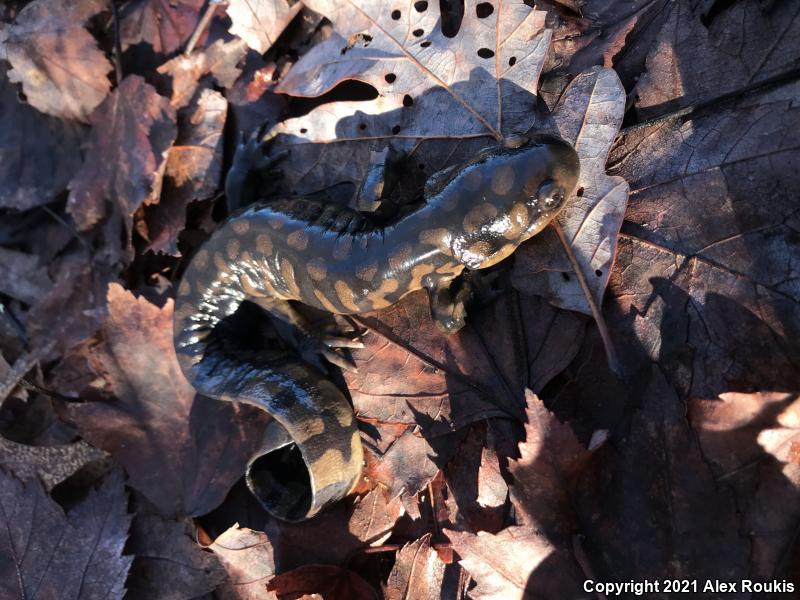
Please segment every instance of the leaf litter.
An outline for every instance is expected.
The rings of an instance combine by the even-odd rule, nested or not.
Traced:
[[[8,277],[0,290],[0,350],[5,363],[26,368],[9,383],[0,423],[8,453],[0,452],[7,538],[0,546],[16,596],[56,580],[77,597],[182,597],[211,593],[221,598],[370,597],[583,597],[582,580],[788,578],[799,557],[793,544],[797,526],[796,422],[798,313],[795,137],[798,20],[789,4],[741,0],[735,3],[597,2],[468,2],[453,12],[433,2],[234,1],[197,34],[193,52],[179,56],[200,22],[203,2],[130,1],[116,14],[103,2],[58,3],[36,0],[0,11],[3,70],[0,140],[0,256]],[[513,134],[534,130],[557,132],[576,145],[582,162],[579,189],[553,229],[526,243],[495,276],[492,293],[471,307],[466,329],[448,338],[434,328],[421,292],[387,310],[355,317],[366,347],[352,352],[360,371],[343,375],[361,425],[368,461],[356,496],[307,523],[288,525],[267,517],[237,480],[261,426],[247,411],[197,396],[179,374],[171,347],[171,286],[185,260],[226,212],[217,199],[227,162],[226,139],[266,117],[272,126],[272,151],[291,149],[274,192],[329,192],[332,201],[349,202],[375,153],[390,145],[408,154],[396,199],[404,203],[420,195],[427,176]],[[71,545],[14,558],[20,542],[67,530]],[[43,396],[55,409],[45,419],[66,422],[52,437],[33,435],[24,427],[40,418]],[[130,507],[119,470],[81,475],[97,458],[125,468]],[[618,373],[608,371],[608,349],[617,353]],[[35,517],[11,519],[36,503]],[[98,509],[110,515],[106,527],[97,527]]]

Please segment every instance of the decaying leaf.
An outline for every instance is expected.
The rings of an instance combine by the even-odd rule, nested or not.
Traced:
[[[165,520],[153,515],[147,516],[139,515],[132,522],[128,551],[135,555],[128,580],[128,591],[126,598],[146,600],[174,600],[178,598],[196,598],[213,591],[226,580],[226,574],[214,554],[205,550],[189,536],[186,524]]]
[[[169,150],[160,202],[146,210],[148,249],[173,255],[178,255],[177,242],[178,234],[185,226],[186,207],[191,201],[212,196],[219,187],[222,176],[223,141],[222,135],[227,113],[227,102],[220,93],[210,89],[204,89],[196,101],[178,113],[178,136],[173,147]]]
[[[58,117],[88,122],[92,112],[105,98],[111,86],[107,76],[113,66],[98,48],[95,40],[83,26],[87,19],[108,7],[108,0],[80,0],[69,2],[49,2],[45,0],[34,0],[20,12],[14,24],[9,28],[5,51],[7,59],[13,67],[8,73],[9,81],[21,83],[28,102],[40,111]]]
[[[757,0],[745,0],[734,4],[715,15],[711,22],[694,6],[671,2],[668,9],[668,16],[647,58],[647,69],[635,87],[636,107],[642,118],[648,118],[694,104],[780,76],[797,68],[797,33],[800,28],[800,16],[792,3],[778,2],[767,5]]]
[[[384,587],[384,597],[388,600],[404,600],[412,598],[422,600],[433,600],[441,597],[442,588],[446,566],[438,556],[435,550],[431,546],[430,533],[413,542],[405,545],[397,554],[395,564]]]
[[[117,209],[128,224],[133,213],[160,189],[162,171],[166,161],[168,151],[176,136],[175,111],[166,98],[161,97],[142,77],[132,75],[125,78],[118,87],[98,108],[92,116],[93,127],[85,162],[69,184],[68,210],[75,220],[80,229],[89,229]]]
[[[581,590],[583,578],[576,564],[553,546],[542,533],[531,527],[508,527],[496,535],[485,532],[472,533],[446,530],[446,534],[460,558],[459,562],[478,584],[469,594],[475,600],[532,600],[536,598],[592,598]]]
[[[110,453],[128,472],[130,485],[143,493],[157,508],[162,516],[189,516],[207,513],[220,503],[234,482],[242,476],[248,458],[258,444],[262,422],[258,415],[260,411],[199,396],[184,378],[177,363],[172,340],[172,300],[160,308],[112,283],[108,292],[109,315],[103,322],[102,341],[91,350],[88,362],[99,380],[84,394],[95,401],[69,404],[68,411],[84,438]]]
[[[152,52],[161,56],[168,55],[181,48],[191,35],[197,24],[200,12],[206,0],[134,0],[125,5],[124,10],[120,11],[121,29],[121,41],[123,49],[140,44],[150,46]],[[204,42],[205,32],[198,42]]]
[[[90,462],[103,459],[107,457],[106,453],[82,441],[75,442],[67,445],[53,446],[33,446],[17,443],[4,438],[0,438],[0,463],[13,472],[16,477],[24,481],[30,479],[39,479],[49,493],[54,487],[75,473]]]
[[[218,40],[206,48],[194,52],[188,56],[181,55],[174,58],[158,67],[158,73],[169,79],[168,85],[171,104],[176,108],[181,108],[187,105],[194,96],[202,77],[210,75],[215,83],[222,87],[227,88],[232,86],[241,73],[237,65],[244,57],[247,49],[243,42],[234,40],[226,43],[222,40]]]
[[[497,10],[486,11],[469,1],[458,35],[450,39],[442,33],[438,3],[406,1],[395,7],[375,0],[344,3],[319,0],[307,4],[332,20],[337,33],[302,56],[275,90],[297,96],[318,96],[345,80],[357,79],[374,87],[378,94],[374,101],[342,102],[317,108],[304,117],[288,120],[272,131],[283,135],[275,142],[291,148],[293,153],[283,166],[287,184],[298,191],[313,191],[341,181],[360,181],[369,162],[369,152],[389,144],[410,152],[413,162],[421,165],[420,174],[429,174],[471,155],[478,149],[500,139],[504,135],[524,132],[537,123],[536,86],[550,39],[550,32],[544,28],[543,14],[518,0],[501,2]],[[319,163],[332,165],[330,169],[309,168]]]
[[[33,304],[51,287],[46,268],[40,264],[37,256],[0,247],[0,292],[27,304]]]
[[[228,580],[219,591],[223,599],[256,600],[276,600],[276,593],[267,590],[267,582],[274,576],[275,570],[272,545],[267,535],[262,532],[240,527],[236,524],[216,538],[209,548],[217,557],[228,575]]]
[[[569,425],[561,423],[536,395],[527,391],[527,411],[528,421],[525,428],[525,442],[519,444],[520,458],[510,462],[509,469],[515,480],[510,488],[512,502],[516,510],[517,523],[522,524],[534,524],[552,540],[568,541],[575,526],[571,500],[578,477],[587,466],[591,454],[578,441]]]
[[[595,304],[600,305],[608,282],[616,250],[618,236],[628,199],[628,185],[622,177],[607,177],[605,170],[606,158],[621,126],[625,105],[625,92],[613,70],[596,68],[576,77],[565,91],[553,113],[560,135],[575,145],[580,158],[581,168],[577,194],[571,198],[557,219],[574,253]],[[560,242],[550,229],[520,247],[513,275],[515,288],[528,294],[537,294],[545,297],[556,306],[589,314],[591,307]]]
[[[79,123],[63,122],[39,112],[18,99],[15,87],[7,80],[5,68],[0,67],[0,208],[26,210],[52,201],[55,195],[65,188],[67,183],[81,164],[81,148],[85,135],[84,129]]]
[[[286,0],[228,0],[226,11],[231,20],[232,24],[229,30],[231,34],[237,35],[245,41],[249,47],[262,54],[268,50],[304,4],[296,2],[292,5]]]
[[[44,491],[40,483],[33,481],[24,484],[0,469],[0,596],[7,598],[104,598],[121,599],[125,591],[125,581],[133,557],[122,555],[130,522],[121,472],[117,471],[107,478],[98,490],[92,491],[66,514]]]
[[[800,519],[800,404],[796,394],[773,393],[725,393],[716,400],[699,400],[691,404],[691,417],[704,455],[709,462],[718,482],[732,486],[736,492],[738,508],[744,513],[743,531],[752,541],[751,560],[754,564],[754,576],[767,580],[782,572],[787,556],[791,553]]]

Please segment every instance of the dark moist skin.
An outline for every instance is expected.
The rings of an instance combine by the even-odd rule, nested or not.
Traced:
[[[468,163],[436,173],[427,183],[422,203],[413,211],[383,224],[351,209],[303,198],[281,198],[248,206],[219,227],[193,257],[179,286],[174,317],[175,347],[183,373],[198,391],[212,398],[254,404],[272,415],[263,450],[250,464],[246,481],[267,510],[284,520],[303,520],[348,494],[359,479],[363,456],[353,411],[342,392],[327,378],[320,356],[340,366],[348,366],[332,348],[360,345],[345,338],[315,334],[289,302],[295,301],[338,314],[351,314],[385,308],[422,287],[428,291],[433,319],[442,330],[453,333],[464,325],[465,310],[461,296],[451,296],[450,284],[465,268],[473,270],[492,266],[512,254],[518,246],[550,224],[576,186],[580,166],[576,152],[568,143],[552,135],[518,137],[499,148],[485,151]],[[225,321],[246,299],[266,310],[279,333],[295,350],[244,348],[227,334]],[[275,160],[264,156],[257,137],[239,146],[225,185],[231,204],[240,206],[250,199],[248,189],[254,170],[269,168]],[[361,190],[379,196],[381,184],[369,181]],[[361,197],[358,206],[376,208],[381,201]]]

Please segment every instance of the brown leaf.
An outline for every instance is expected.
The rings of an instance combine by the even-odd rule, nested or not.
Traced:
[[[708,460],[718,482],[733,486],[737,497],[737,505],[744,515],[743,528],[752,542],[751,560],[754,564],[753,576],[767,580],[781,573],[787,555],[795,544],[796,529],[800,521],[800,462],[797,457],[800,444],[800,402],[796,394],[762,392],[753,394],[737,393],[722,394],[718,400],[697,400],[690,404],[692,423],[697,433],[704,457]]]
[[[273,44],[284,29],[302,7],[302,2],[296,2],[292,5],[286,0],[229,0],[226,11],[231,20],[232,24],[229,30],[231,34],[237,35],[245,41],[249,47],[261,54],[265,53]]]
[[[128,580],[128,592],[125,598],[148,600],[171,600],[196,598],[212,591],[226,580],[226,573],[213,554],[202,549],[189,535],[187,524],[164,520],[154,515],[147,516],[139,515],[133,520],[128,551],[135,555]]]
[[[535,88],[550,41],[550,31],[544,28],[544,14],[524,4],[522,0],[505,1],[488,16],[474,7],[466,14],[455,37],[444,36],[438,3],[403,1],[395,9],[378,0],[344,3],[327,0],[316,0],[306,5],[331,19],[337,33],[302,56],[275,90],[301,97],[321,95],[343,81],[353,79],[369,84],[378,92],[374,100],[341,102],[318,107],[306,116],[286,120],[272,132],[281,135],[275,143],[292,148],[292,154],[282,165],[288,186],[299,192],[318,190],[343,181],[359,182],[365,174],[370,150],[375,150],[391,141],[399,149],[409,151],[414,163],[424,165],[417,175],[429,174],[473,155],[475,151],[511,133],[523,133],[537,122]],[[310,169],[310,165],[329,164],[329,169]]]
[[[228,580],[217,592],[223,600],[276,600],[276,593],[267,590],[267,582],[275,573],[272,545],[265,533],[241,527],[236,524],[216,538],[209,548],[217,557],[228,575]]]
[[[230,88],[242,72],[237,65],[245,55],[247,50],[246,45],[241,41],[224,42],[223,40],[218,40],[208,47],[188,55],[180,55],[158,67],[157,71],[170,80],[168,86],[171,103],[176,109],[186,106],[192,99],[203,76],[210,75],[215,83],[224,88]]]
[[[718,12],[711,20],[689,5],[670,3],[668,15],[647,58],[646,69],[635,88],[637,112],[643,119],[672,111],[765,81],[797,68],[797,33],[800,28],[800,16],[792,4],[779,2],[767,7],[756,1],[744,1]]]
[[[40,111],[58,117],[88,122],[92,112],[108,94],[110,85],[107,75],[113,66],[98,48],[95,39],[82,27],[85,21],[108,6],[107,0],[81,0],[70,2],[48,2],[44,0],[34,0],[20,12],[14,24],[8,30],[6,45],[7,59],[13,67],[8,73],[9,81],[21,83],[28,102]]]
[[[158,509],[163,516],[188,516],[205,514],[219,504],[235,481],[241,477],[248,458],[257,445],[263,425],[257,410],[199,396],[184,378],[177,363],[172,340],[172,300],[161,309],[113,284],[108,289],[109,316],[103,322],[102,339],[91,351],[88,362],[99,379],[83,393],[96,401],[68,405],[68,412],[85,439],[111,453],[115,460],[124,466],[130,477],[129,484],[143,493]]]
[[[682,393],[694,398],[714,398],[722,392],[752,389],[800,389],[800,374],[796,366],[800,336],[800,263],[793,189],[800,185],[800,170],[793,168],[800,146],[796,137],[788,133],[800,120],[800,110],[794,100],[800,87],[795,83],[718,111],[708,112],[686,122],[665,122],[626,133],[614,151],[615,171],[631,181],[632,199],[618,255],[619,268],[612,278],[619,314],[628,314],[637,342],[665,367]]]
[[[82,440],[68,445],[50,446],[33,446],[17,443],[4,438],[0,438],[0,464],[13,472],[16,477],[24,481],[30,479],[40,479],[48,493],[57,485],[91,462],[101,460],[107,456],[105,452],[91,446]]]
[[[572,196],[557,220],[571,246],[591,293],[593,302],[600,306],[609,278],[628,197],[628,184],[620,177],[608,177],[605,172],[606,159],[621,125],[625,104],[625,93],[614,70],[595,68],[576,77],[563,94],[553,113],[560,135],[575,145],[581,164],[578,192]],[[591,307],[560,242],[552,230],[533,238],[520,248],[513,275],[513,282],[516,288],[526,293],[544,296],[556,306],[592,315]]]
[[[124,10],[120,11],[121,31],[121,42],[123,49],[140,44],[149,45],[155,54],[161,56],[168,55],[181,48],[191,35],[199,19],[199,13],[206,0],[134,0],[125,5]],[[205,32],[197,42],[202,44],[206,36]]]
[[[77,123],[61,121],[43,114],[18,100],[15,87],[7,80],[5,68],[0,67],[0,157],[0,207],[23,211],[48,203],[67,186],[68,181],[81,164],[81,155],[75,150],[82,146],[85,135],[84,128]]]
[[[332,565],[307,565],[288,572],[277,575],[268,584],[268,589],[276,593],[278,600],[300,600],[306,594],[318,594],[326,600],[378,600],[378,594],[370,585],[354,572]]]
[[[0,469],[0,596],[7,598],[108,598],[121,599],[125,591],[125,582],[132,557],[122,555],[130,520],[126,512],[127,503],[121,474],[118,470],[108,478],[97,491],[93,490],[66,514],[44,491],[41,485],[34,480],[24,485]]]
[[[525,442],[519,445],[520,458],[509,462],[509,469],[514,478],[514,482],[510,489],[512,502],[516,509],[517,521],[521,524],[534,525],[541,531],[545,532],[551,540],[560,540],[565,547],[568,543],[572,529],[576,526],[571,501],[576,483],[581,473],[587,466],[591,454],[578,441],[569,425],[561,423],[536,395],[527,390],[528,420],[525,429]]]
[[[168,151],[176,136],[175,111],[166,98],[161,97],[142,77],[132,75],[125,78],[118,87],[94,112],[91,119],[93,127],[85,162],[69,184],[70,192],[67,209],[81,229],[88,229],[109,215],[110,210],[106,203],[111,203],[129,224],[133,213],[160,189],[161,173],[166,161]]]
[[[222,178],[223,130],[227,114],[227,102],[220,93],[210,89],[204,89],[195,103],[180,111],[178,117],[178,136],[173,147],[169,150],[160,202],[146,210],[147,233],[149,239],[148,250],[174,255],[178,254],[177,242],[179,233],[185,228],[186,208],[191,201],[211,197],[219,187]]]
[[[451,530],[444,530],[460,557],[459,564],[470,574],[478,585],[470,591],[470,598],[477,600],[507,600],[543,598],[591,598],[588,594],[582,593],[582,577],[577,565],[549,542],[545,536],[532,527],[509,527],[497,534],[482,532],[476,534]]]
[[[428,534],[414,542],[407,544],[397,553],[394,566],[383,589],[385,600],[404,600],[412,598],[416,600],[436,600],[444,597],[442,588],[446,566],[439,558],[436,552],[431,546],[430,539],[432,535]]]

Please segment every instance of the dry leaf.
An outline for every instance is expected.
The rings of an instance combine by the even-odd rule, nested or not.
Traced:
[[[274,592],[279,600],[298,600],[308,594],[315,598],[323,598],[327,600],[377,600],[379,596],[370,585],[354,572],[332,565],[307,565],[291,571],[277,575],[268,584],[268,589]]]
[[[9,81],[21,83],[28,102],[40,111],[57,117],[89,122],[91,114],[107,95],[111,85],[107,77],[113,66],[98,48],[95,40],[83,27],[85,20],[108,7],[108,0],[80,0],[69,2],[49,2],[45,0],[33,0],[20,12],[14,24],[7,29],[6,55],[13,68],[8,73]]]
[[[109,315],[103,323],[102,341],[91,350],[88,361],[98,380],[84,394],[95,401],[68,405],[68,413],[85,439],[109,452],[116,461],[124,466],[130,477],[129,484],[144,494],[164,517],[204,515],[220,503],[230,488],[242,475],[248,458],[257,446],[263,424],[256,410],[199,396],[184,378],[177,363],[172,340],[172,300],[162,309],[112,283],[108,292]]]
[[[229,30],[231,34],[237,35],[245,41],[249,47],[262,54],[268,50],[276,40],[284,29],[302,7],[302,2],[296,2],[292,5],[286,0],[228,0],[226,11],[231,20],[232,24]]]
[[[266,534],[241,527],[236,524],[216,538],[209,548],[215,554],[226,571],[229,579],[218,591],[222,600],[276,600],[276,593],[267,590],[267,583],[274,575],[275,571],[272,546]]]
[[[16,88],[7,80],[5,68],[0,68],[0,208],[27,210],[52,201],[56,194],[65,188],[69,180],[82,163],[79,150],[86,134],[78,123],[63,122],[43,114],[18,100]]]
[[[427,534],[414,542],[405,545],[398,551],[393,568],[383,589],[385,600],[404,600],[412,598],[416,600],[437,600],[442,598],[442,589],[446,566],[440,559],[430,542],[431,535]]]
[[[33,446],[17,443],[4,438],[0,438],[0,464],[12,471],[16,477],[24,481],[30,479],[40,479],[48,493],[57,485],[91,462],[101,460],[108,456],[105,452],[91,446],[84,441],[79,441],[68,445],[50,446]]]
[[[616,251],[617,240],[628,199],[628,185],[622,177],[608,177],[604,171],[607,156],[621,125],[625,104],[625,92],[613,70],[596,68],[575,78],[564,93],[553,113],[560,135],[575,145],[581,164],[578,193],[571,198],[557,220],[571,246],[596,305],[600,305],[607,285]],[[512,277],[516,288],[528,294],[537,294],[545,297],[556,306],[591,315],[591,307],[560,242],[551,229],[521,246]]]
[[[121,42],[123,49],[140,44],[145,44],[151,47],[151,51],[157,55],[162,56],[170,54],[181,48],[191,35],[199,20],[199,14],[206,0],[134,0],[125,5],[124,10],[120,10],[121,32]],[[197,42],[202,44],[206,36],[205,32]]]
[[[530,527],[510,527],[495,535],[484,532],[473,533],[444,530],[460,558],[459,563],[478,584],[469,593],[470,598],[477,600],[532,600],[536,598],[590,598],[590,595],[582,593],[582,576],[576,564],[549,543],[544,535]]]
[[[162,170],[176,134],[175,111],[166,99],[160,96],[142,77],[132,75],[125,78],[114,92],[98,108],[92,116],[93,127],[85,162],[69,184],[68,210],[80,229],[87,230],[109,215],[109,202],[129,224],[132,214],[160,188]]]
[[[226,574],[214,555],[204,550],[187,533],[187,524],[164,520],[154,515],[149,516],[139,515],[133,520],[128,551],[135,555],[128,580],[128,592],[125,598],[147,600],[165,600],[192,599],[213,591],[226,580]]]
[[[44,491],[40,483],[32,481],[24,485],[0,469],[0,596],[7,598],[98,598],[121,599],[125,591],[125,580],[133,557],[122,555],[130,520],[126,510],[127,501],[121,472],[117,471],[107,478],[98,490],[93,490],[66,514]]]
[[[186,220],[186,208],[191,201],[211,197],[219,187],[222,178],[223,130],[227,114],[227,102],[220,93],[210,89],[204,89],[195,102],[178,113],[178,136],[168,155],[161,198],[158,204],[147,208],[145,216],[149,251],[178,255],[177,241],[179,232],[184,229]]]

